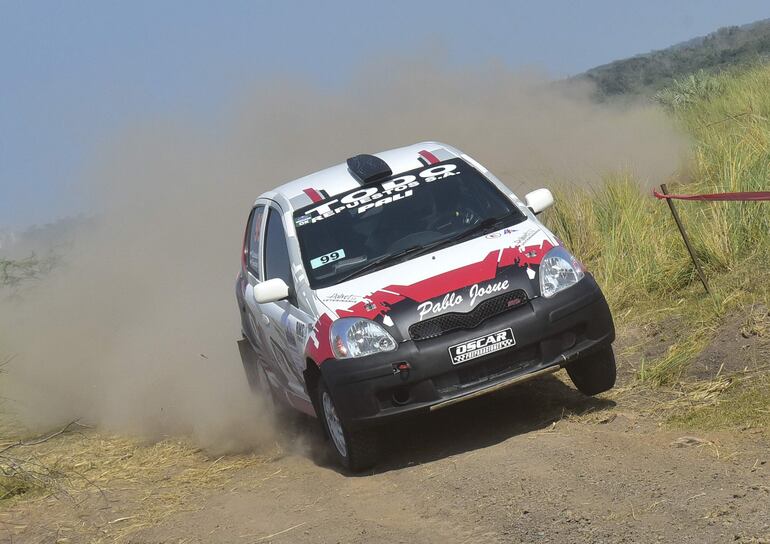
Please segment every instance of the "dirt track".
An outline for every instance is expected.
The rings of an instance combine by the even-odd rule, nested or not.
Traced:
[[[389,433],[390,461],[374,473],[350,478],[300,457],[289,457],[261,469],[258,474],[244,474],[234,488],[205,498],[203,512],[179,515],[161,527],[137,535],[136,542],[174,541],[184,534],[193,542],[246,542],[289,529],[271,540],[289,542],[646,542],[674,541],[713,542],[770,538],[770,477],[766,449],[757,444],[752,452],[734,442],[722,445],[720,437],[700,437],[713,443],[680,440],[682,433],[656,432],[654,424],[641,422],[611,402],[585,399],[554,378],[509,392],[505,397],[484,399]],[[590,418],[561,420],[562,410],[581,412],[593,408]],[[548,409],[532,413],[536,400],[546,400]]]
[[[315,435],[310,453],[288,456],[239,471],[225,486],[201,491],[182,510],[166,518],[160,525],[132,534],[130,543],[189,542],[406,542],[768,542],[770,538],[770,462],[767,443],[756,435],[705,435],[682,439],[687,433],[660,430],[654,419],[609,400],[586,399],[554,377],[510,390],[501,396],[478,399],[393,430],[387,436],[389,459],[373,473],[345,477],[326,463],[317,435],[301,421],[295,422],[300,432]],[[79,507],[17,509],[12,522],[28,526],[14,536],[12,542],[56,542],[57,534],[75,542],[106,536],[98,533],[56,533],[63,520],[114,519],[125,513],[128,500],[141,506],[141,497],[122,497],[96,509]]]

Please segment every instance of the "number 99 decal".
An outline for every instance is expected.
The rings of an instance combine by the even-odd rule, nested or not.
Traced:
[[[339,249],[323,255],[322,255],[311,260],[310,263],[312,269],[315,269],[330,263],[336,261],[345,257],[344,249]]]

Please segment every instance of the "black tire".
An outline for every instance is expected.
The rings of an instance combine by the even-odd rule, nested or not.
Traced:
[[[338,464],[352,472],[358,472],[372,467],[378,462],[380,453],[378,433],[371,429],[350,431],[341,420],[337,419],[344,445],[342,449],[338,446],[330,426],[325,408],[324,395],[328,395],[328,401],[333,405],[333,400],[327,387],[321,378],[318,383],[317,392],[317,405],[319,409],[319,419],[330,445],[330,449]],[[336,437],[340,437],[339,432]]]
[[[580,392],[586,395],[591,396],[607,391],[614,386],[616,379],[616,363],[612,346],[608,346],[590,354],[586,357],[568,364],[566,369],[573,383]]]

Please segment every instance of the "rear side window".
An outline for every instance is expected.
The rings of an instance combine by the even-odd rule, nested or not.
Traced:
[[[248,253],[248,268],[257,278],[261,278],[260,269],[260,247],[261,231],[265,207],[263,206],[257,206],[253,211],[249,228]]]
[[[285,232],[282,222],[280,213],[274,208],[270,208],[268,216],[265,237],[265,267],[266,275],[265,279],[281,278],[291,287],[293,287],[293,280],[291,272],[291,267]]]

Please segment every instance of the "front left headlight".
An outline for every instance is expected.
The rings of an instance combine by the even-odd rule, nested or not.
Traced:
[[[562,247],[558,246],[549,251],[545,256],[540,264],[539,273],[540,287],[541,295],[548,298],[578,283],[585,275],[583,268],[576,258]]]
[[[333,323],[330,330],[330,340],[333,353],[337,359],[359,357],[381,352],[393,351],[398,346],[393,338],[385,329],[375,322],[368,319],[358,318],[341,318]]]

